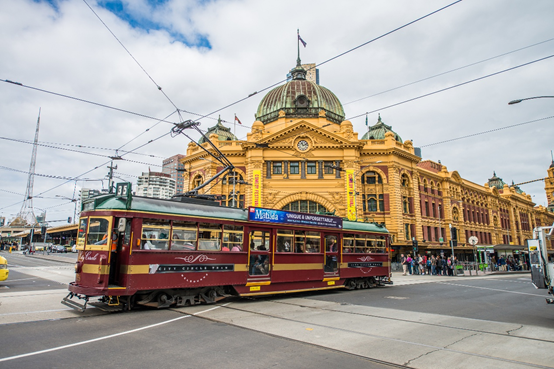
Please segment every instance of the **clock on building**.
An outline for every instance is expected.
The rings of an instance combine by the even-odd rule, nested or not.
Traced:
[[[307,141],[305,140],[300,140],[299,142],[298,140],[297,146],[298,150],[303,151],[305,151],[309,149],[309,145]]]

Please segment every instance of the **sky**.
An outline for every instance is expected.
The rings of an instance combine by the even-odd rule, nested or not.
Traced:
[[[456,0],[336,1],[326,0],[282,1],[102,0],[3,0],[0,16],[0,215],[12,220],[21,208],[27,183],[36,125],[40,109],[40,129],[35,171],[33,204],[37,214],[46,211],[50,225],[63,225],[74,211],[73,199],[81,188],[106,189],[109,156],[122,155],[126,160],[117,160],[116,181],[135,181],[142,171],[161,170],[162,159],[186,151],[189,140],[183,136],[171,137],[168,132],[179,119],[175,107],[183,110],[182,119],[199,119],[203,131],[215,124],[219,114],[242,140],[250,130],[258,104],[269,87],[285,79],[287,71],[296,66],[298,29],[307,46],[301,49],[302,62],[319,64],[320,84],[336,93],[360,137],[366,132],[365,112],[371,125],[376,123],[378,116],[405,140],[409,139],[422,150],[423,159],[438,161],[471,182],[483,185],[495,173],[509,184],[544,178],[552,160],[554,129],[554,98],[532,99],[512,106],[507,103],[514,99],[554,95],[554,2],[550,0],[464,0],[400,29],[396,29],[451,4]],[[547,206],[543,181],[519,186],[539,205]],[[243,124],[232,127],[235,113]]]

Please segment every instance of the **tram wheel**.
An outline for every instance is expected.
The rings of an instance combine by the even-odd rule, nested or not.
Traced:
[[[352,279],[348,281],[347,287],[349,290],[353,290],[356,289],[357,285],[356,281]]]

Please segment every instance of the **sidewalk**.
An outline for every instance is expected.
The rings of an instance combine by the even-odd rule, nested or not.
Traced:
[[[489,276],[500,275],[509,275],[507,274],[515,275],[530,274],[530,271],[516,271],[486,272],[478,271],[480,272],[476,275],[474,270],[470,276],[469,271],[467,271],[463,274],[451,276],[437,275],[427,275],[429,274],[422,275],[408,274],[404,276],[402,272],[398,271],[392,271],[392,280],[396,285],[398,281],[399,282],[427,282],[448,280],[459,277],[485,277]]]
[[[23,255],[23,251],[12,251],[12,254],[16,254],[28,257],[29,258],[34,258],[66,263],[71,264],[75,264],[77,257],[77,253],[60,254],[52,253],[48,254],[41,251],[38,251],[31,255]],[[9,259],[9,251],[0,251],[0,255],[5,254],[7,255],[5,257]],[[61,256],[65,254],[67,256]]]

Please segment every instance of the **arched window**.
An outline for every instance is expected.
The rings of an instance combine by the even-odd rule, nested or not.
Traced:
[[[403,174],[401,178],[401,185],[404,187],[408,187],[409,185],[409,179],[407,175],[405,174]]]
[[[203,179],[201,175],[198,175],[194,177],[192,183],[192,187],[193,189],[198,187],[199,186],[203,183]]]
[[[369,171],[365,173],[364,173],[361,178],[362,184],[382,184],[383,182],[382,177],[377,173],[373,171]]]
[[[281,210],[290,211],[294,211],[308,213],[313,213],[311,214],[327,212],[329,211],[322,205],[316,202],[308,200],[298,200],[300,201],[295,201],[288,204],[284,206]]]

